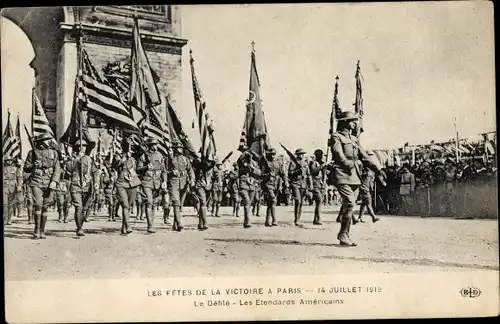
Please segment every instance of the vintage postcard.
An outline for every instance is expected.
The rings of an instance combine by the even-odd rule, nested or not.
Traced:
[[[1,14],[3,221],[6,321],[10,323],[147,322],[483,317],[500,315],[497,155],[493,2],[484,1],[442,2],[201,5],[115,5],[3,8]]]

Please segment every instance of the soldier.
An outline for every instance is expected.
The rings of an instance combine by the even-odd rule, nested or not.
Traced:
[[[3,167],[4,174],[3,206],[4,214],[4,225],[12,225],[11,220],[15,204],[16,204],[17,192],[20,191],[22,192],[23,176],[22,170],[18,160],[8,157],[4,157],[4,169]]]
[[[14,209],[14,213],[12,215],[16,214],[17,218],[18,218],[22,215],[20,215],[23,208],[24,198],[24,189],[22,184],[20,187],[16,187],[15,197],[14,206],[13,204]],[[22,173],[23,165],[23,161],[21,158],[17,158],[16,161],[17,168],[19,173],[20,173],[21,178],[23,178],[23,171]]]
[[[70,190],[72,199],[72,203],[75,208],[76,236],[84,236],[83,227],[84,219],[89,209],[91,209],[92,200],[92,196],[95,190],[99,188],[99,176],[97,168],[90,155],[91,152],[95,146],[95,142],[91,141],[81,143],[79,139],[74,145],[74,151],[79,151],[78,156],[67,163],[66,170],[71,176]]]
[[[313,224],[316,225],[322,225],[321,218],[321,210],[323,205],[325,194],[326,185],[325,180],[327,169],[330,165],[325,163],[323,160],[324,153],[321,149],[317,149],[314,153],[314,160],[311,160],[309,164],[309,170],[311,175],[312,181],[312,189],[313,197],[315,204],[315,208]]]
[[[350,238],[350,226],[352,222],[353,214],[357,196],[358,189],[361,183],[360,179],[361,173],[359,169],[361,164],[360,157],[372,169],[381,176],[385,178],[385,173],[372,163],[369,157],[362,148],[357,138],[353,134],[357,127],[358,116],[351,112],[347,111],[342,113],[338,121],[337,132],[332,135],[332,162],[334,165],[334,182],[343,200],[342,206],[344,206],[343,213],[341,217],[341,227],[337,237],[341,245],[352,246],[357,246]]]
[[[253,200],[255,192],[256,180],[261,174],[259,167],[256,161],[256,154],[249,150],[247,150],[242,153],[237,162],[238,164],[239,192],[244,209],[244,221],[243,228],[251,228],[250,219],[250,205]]]
[[[116,201],[115,197],[116,193],[115,183],[116,181],[117,175],[116,171],[111,169],[110,166],[105,164],[110,162],[105,162],[104,164],[105,168],[101,174],[101,187],[103,188],[105,199],[108,209],[108,221],[116,221],[115,215]]]
[[[306,153],[303,149],[300,148],[295,151],[296,158],[298,163],[298,165],[293,161],[290,163],[288,171],[288,177],[290,181],[293,194],[294,204],[294,224],[299,227],[303,227],[300,221],[302,211],[302,207],[305,193],[311,182],[309,168],[307,162],[303,158]]]
[[[33,202],[31,190],[29,186],[26,183],[29,179],[31,175],[27,173],[24,173],[23,178],[23,185],[25,196],[25,200],[28,217],[28,223],[30,226],[33,222]]]
[[[375,186],[375,173],[366,166],[363,166],[362,169],[360,190],[361,202],[358,219],[353,218],[352,224],[354,225],[359,222],[364,223],[363,217],[365,209],[367,210],[369,214],[372,218],[372,223],[378,222],[380,219],[376,217],[373,209],[372,196]],[[367,152],[367,154],[370,157],[375,154],[371,151]]]
[[[36,147],[29,152],[24,167],[24,171],[31,174],[28,183],[30,187],[32,197],[34,205],[34,215],[35,225],[33,239],[45,239],[45,227],[47,219],[47,212],[49,205],[53,200],[53,195],[59,182],[60,176],[60,168],[58,152],[50,147],[49,141],[53,138],[44,135],[40,135],[34,138],[34,146]]]
[[[410,171],[410,167],[409,163],[404,163],[401,174],[401,179],[400,194],[405,215],[409,213],[409,210],[412,210],[413,203],[412,200],[413,199],[412,195],[414,194],[416,185],[415,178],[414,174]]]
[[[142,179],[142,187],[145,198],[143,201],[145,208],[147,223],[147,233],[155,233],[154,224],[153,207],[155,198],[161,195],[161,190],[166,188],[166,171],[164,158],[157,148],[158,141],[153,138],[148,138],[145,142],[148,148],[148,150],[142,154],[139,160],[137,170]]]
[[[173,230],[180,232],[183,228],[181,220],[181,199],[185,194],[189,186],[194,187],[194,173],[189,159],[183,155],[183,147],[177,139],[172,142],[173,154],[168,159],[167,165],[168,193],[171,200],[171,204],[173,207],[174,215]]]
[[[194,171],[195,181],[194,191],[199,205],[198,210],[199,223],[198,224],[198,230],[202,231],[208,229],[207,222],[207,204],[206,191],[210,189],[210,184],[207,178],[207,173],[215,166],[215,161],[208,160],[206,157],[202,156],[201,158],[196,158],[193,162],[193,167]]]
[[[215,158],[215,167],[212,173],[211,172],[212,194],[213,207],[212,210],[214,217],[219,217],[219,210],[222,199],[224,174],[221,168],[222,164],[219,158]]]
[[[287,187],[288,185],[288,180],[286,174],[283,170],[279,161],[275,159],[276,153],[275,149],[272,148],[266,152],[265,162],[263,166],[262,181],[262,189],[267,205],[265,227],[278,226],[275,215],[277,202],[277,196],[279,188],[278,186],[281,178]]]
[[[233,218],[234,216],[239,217],[239,210],[241,198],[239,194],[239,186],[238,169],[238,165],[235,161],[235,163],[233,163],[233,169],[228,175],[228,184],[229,190],[231,197],[233,210],[232,213]]]
[[[67,170],[67,166],[69,162],[69,160],[65,152],[61,148],[60,153],[61,177],[57,190],[57,208],[59,217],[57,221],[67,223],[67,218],[69,210],[69,205],[71,198],[70,187],[71,177],[71,173]]]
[[[133,232],[129,224],[130,207],[135,198],[137,190],[137,187],[141,185],[141,182],[136,172],[136,161],[132,155],[131,146],[127,139],[122,142],[122,154],[117,154],[113,159],[112,168],[117,171],[117,179],[115,185],[120,203],[122,208],[122,222],[121,235],[127,235]]]
[[[260,178],[256,178],[255,181],[255,189],[254,198],[251,205],[252,205],[252,216],[260,217],[260,213],[261,193],[261,180]]]

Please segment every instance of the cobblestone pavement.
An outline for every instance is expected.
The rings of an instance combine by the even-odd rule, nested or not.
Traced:
[[[120,235],[121,222],[108,222],[104,213],[100,213],[85,225],[86,236],[81,238],[76,237],[74,222],[58,223],[56,212],[50,213],[47,225],[47,240],[31,240],[33,225],[27,225],[26,215],[15,219],[12,225],[4,227],[5,280],[16,280],[182,277],[188,276],[277,275],[352,273],[379,273],[486,270],[498,271],[498,229],[497,220],[458,220],[451,218],[427,218],[403,216],[381,216],[381,222],[372,223],[369,216],[365,216],[366,223],[352,226],[352,239],[359,244],[354,248],[340,247],[336,238],[339,226],[335,221],[339,207],[326,207],[323,216],[323,226],[312,225],[313,207],[305,206],[303,214],[304,228],[296,228],[293,224],[293,207],[277,207],[277,215],[280,227],[264,228],[265,208],[261,207],[261,217],[252,217],[253,228],[243,229],[243,217],[236,218],[230,215],[230,208],[221,208],[221,218],[208,217],[210,230],[200,232],[196,229],[197,221],[192,208],[185,208],[184,224],[186,229],[179,233],[171,230],[171,225],[163,225],[161,210],[156,212],[156,234],[146,233],[146,222],[136,220],[133,214],[131,223],[134,232],[127,237]]]

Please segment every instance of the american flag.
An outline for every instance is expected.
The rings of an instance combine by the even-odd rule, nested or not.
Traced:
[[[133,118],[131,110],[123,104],[116,90],[112,88],[92,63],[89,56],[86,51],[82,48],[82,69],[79,69],[77,79],[79,89],[78,94],[81,109],[88,109],[89,113],[103,118],[109,124],[119,124],[120,127],[134,131],[139,132],[139,128]]]
[[[336,131],[336,122],[338,118],[340,118],[341,112],[342,114],[338,97],[338,82],[339,78],[338,75],[335,79],[334,97],[333,98],[332,109],[330,117],[330,128],[329,130],[330,140]]]
[[[45,114],[44,110],[36,93],[35,88],[32,88],[32,105],[33,103],[32,112],[32,133],[34,139],[41,138],[50,138],[50,143],[53,148],[58,148],[58,145],[54,135],[54,133]]]
[[[194,96],[195,106],[196,113],[201,142],[201,155],[209,159],[210,160],[214,160],[216,153],[216,149],[215,142],[213,134],[212,122],[209,118],[206,108],[206,104],[203,98],[202,93],[197,80],[194,67],[194,60],[192,57],[192,51],[190,51],[190,57],[192,80],[192,84]]]
[[[16,128],[15,132],[15,136],[18,138],[19,142],[19,152],[17,157],[20,158],[22,158],[22,144],[21,139],[20,122],[19,114],[18,112],[17,119]]]
[[[10,112],[8,112],[8,117],[7,126],[5,131],[3,135],[3,158],[7,160],[8,159],[14,159],[20,156],[20,138],[14,135],[10,121]]]
[[[364,115],[363,106],[362,84],[362,82],[363,78],[361,72],[359,64],[359,60],[357,63],[357,67],[355,76],[356,82],[356,96],[354,105],[356,114],[358,114],[360,119],[359,122],[357,133],[358,137],[363,131],[364,133],[363,122],[363,113]]]
[[[141,125],[144,135],[152,138],[158,140],[158,149],[164,156],[168,155],[168,149],[170,142],[169,128],[166,122],[154,107],[149,109],[149,114],[147,118],[142,121]]]

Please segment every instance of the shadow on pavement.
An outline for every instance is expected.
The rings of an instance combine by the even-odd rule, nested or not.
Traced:
[[[240,238],[236,239],[228,238],[229,239],[209,238],[204,239],[207,240],[219,242],[234,243],[242,243],[258,245],[265,244],[272,244],[289,245],[312,246],[322,246],[329,247],[334,246],[330,243],[306,243],[295,240],[283,240],[261,239],[244,239]]]

